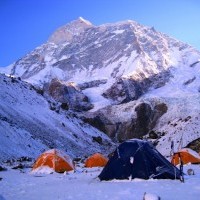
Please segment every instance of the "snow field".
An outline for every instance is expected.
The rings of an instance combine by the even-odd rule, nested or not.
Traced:
[[[200,190],[200,165],[187,165],[183,167],[186,174],[188,169],[191,168],[195,171],[195,175],[189,176],[185,175],[185,183],[182,183],[178,180],[147,180],[135,179],[131,181],[129,180],[122,180],[104,181],[100,182],[97,177],[103,168],[79,168],[74,172],[60,174],[56,173],[50,174],[34,174],[30,173],[30,168],[22,171],[10,169],[6,171],[0,172],[0,177],[4,178],[0,182],[0,199],[13,200],[22,200],[26,199],[33,200],[37,199],[46,200],[57,200],[55,199],[64,200],[76,199],[79,200],[100,200],[104,199],[115,200],[142,200],[145,192],[147,193],[149,197],[156,195],[160,196],[162,200],[199,200]]]

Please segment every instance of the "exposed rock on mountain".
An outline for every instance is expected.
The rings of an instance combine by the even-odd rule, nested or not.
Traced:
[[[164,86],[166,82],[168,82],[171,77],[170,71],[168,70],[169,71],[165,71],[158,74],[152,75],[151,77],[142,79],[136,79],[133,77],[120,78],[117,82],[116,82],[106,91],[103,94],[104,97],[109,98],[119,103],[124,103],[129,102],[133,100],[136,100],[141,96],[147,92],[149,88],[158,88]]]
[[[85,89],[94,87],[98,87],[102,84],[106,84],[107,82],[107,80],[105,79],[101,79],[103,80],[96,80],[88,82],[85,82],[81,84],[78,84],[78,86],[81,90],[85,90]]]
[[[106,133],[113,139],[117,141],[123,141],[127,139],[136,138],[141,138],[154,128],[158,120],[163,114],[167,112],[167,108],[166,104],[162,103],[157,104],[152,108],[150,104],[146,103],[141,103],[137,104],[134,102],[130,102],[129,104],[125,104],[116,106],[111,106],[92,113],[88,113],[88,114],[83,116],[84,121],[88,123],[102,131]]]
[[[52,81],[44,87],[44,91],[52,97],[57,101],[63,104],[62,105],[62,106],[66,105],[66,107],[74,111],[85,111],[89,110],[93,108],[93,105],[90,103],[88,98],[82,92],[75,83],[63,83],[60,81],[56,79],[52,79]]]

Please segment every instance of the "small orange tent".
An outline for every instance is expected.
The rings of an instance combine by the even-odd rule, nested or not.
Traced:
[[[61,173],[67,171],[75,170],[73,169],[75,168],[73,162],[70,157],[60,150],[55,149],[51,149],[51,150],[46,151],[39,156],[39,157],[36,161],[33,166],[33,171],[41,169],[42,167],[46,167],[46,166],[53,169],[55,171]]]
[[[96,153],[86,159],[85,163],[85,167],[91,168],[92,167],[102,167],[106,165],[108,161],[108,159],[101,154],[100,153]]]
[[[187,148],[183,148],[185,149],[182,149],[173,155],[171,162],[172,164],[176,165],[180,164],[180,161],[184,162],[182,163],[185,164],[190,163],[197,164],[195,163],[200,163],[200,158],[199,154],[191,149]]]

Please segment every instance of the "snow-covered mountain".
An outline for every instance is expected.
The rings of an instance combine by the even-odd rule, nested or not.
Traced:
[[[85,122],[89,123],[106,133],[112,138],[118,140],[122,140],[134,137],[142,137],[154,130],[158,143],[157,147],[165,155],[169,154],[171,141],[175,139],[176,147],[185,146],[194,140],[200,138],[198,130],[199,126],[200,104],[200,52],[189,45],[179,41],[157,31],[152,27],[148,27],[141,25],[134,21],[129,20],[112,24],[104,24],[96,27],[82,17],[60,28],[52,34],[47,42],[34,50],[2,71],[20,77],[24,80],[38,86],[43,86],[50,83],[52,79],[57,79],[62,81],[64,85],[63,88],[67,87],[63,82],[73,82],[82,97],[85,95],[93,106],[89,106],[90,111],[79,114]],[[67,89],[63,89],[65,95]]]
[[[140,95],[147,91],[151,87],[159,87],[165,84],[169,79],[177,74],[180,68],[184,69],[190,66],[194,66],[200,61],[200,52],[188,45],[159,32],[152,28],[141,25],[134,21],[125,21],[112,24],[106,24],[99,26],[95,26],[82,18],[80,18],[60,28],[52,34],[48,42],[40,46],[21,59],[17,61],[6,70],[9,74],[22,77],[22,79],[32,83],[41,85],[45,82],[49,82],[53,78],[70,82],[83,83],[99,80],[104,80],[104,83],[97,87],[99,91],[99,98],[103,98],[100,94],[105,93],[105,96],[113,100],[118,101],[137,99]],[[94,102],[98,93],[93,93],[97,88],[85,88],[85,92],[90,98]],[[119,93],[121,87],[128,91],[127,95],[120,98]],[[135,88],[128,88],[128,84],[135,85]],[[113,94],[108,94],[112,85],[112,88]]]
[[[113,143],[111,141],[105,134],[76,118],[73,113],[63,110],[54,102],[51,104],[31,85],[22,81],[18,78],[8,77],[0,74],[0,86],[1,84],[0,96],[0,161],[12,158],[18,158],[22,156],[28,156],[34,158],[38,156],[45,150],[52,148],[57,148],[62,149],[74,158],[77,157],[83,157],[98,151],[107,153],[112,150]],[[52,106],[54,106],[54,110]]]

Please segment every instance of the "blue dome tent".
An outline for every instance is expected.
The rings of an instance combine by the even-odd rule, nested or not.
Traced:
[[[174,166],[158,152],[152,144],[147,141],[144,141],[136,139],[132,139],[122,143],[114,152],[107,164],[102,171],[99,176],[100,181],[101,180],[124,179],[132,179],[136,178],[147,179],[180,179],[180,171]]]

